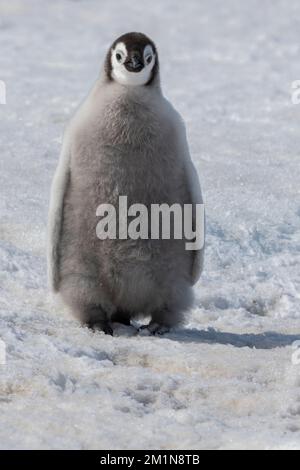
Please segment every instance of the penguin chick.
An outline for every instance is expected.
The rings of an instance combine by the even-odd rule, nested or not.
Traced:
[[[51,189],[48,230],[48,276],[53,290],[59,294],[75,316],[84,324],[112,333],[111,322],[116,320],[129,325],[131,319],[143,315],[151,318],[148,330],[157,332],[176,325],[183,321],[183,315],[193,303],[192,287],[202,272],[204,248],[194,252],[186,250],[185,240],[169,239],[98,239],[96,232],[97,222],[96,211],[99,204],[110,204],[117,208],[119,196],[127,195],[129,205],[138,203],[150,208],[151,204],[202,204],[202,198],[198,177],[190,157],[184,124],[180,116],[162,94],[160,83],[158,54],[155,44],[142,33],[128,33],[118,38],[109,49],[101,75],[66,129],[60,158]]]

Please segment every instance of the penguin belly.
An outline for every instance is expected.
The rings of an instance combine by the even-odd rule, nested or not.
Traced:
[[[170,136],[166,136],[158,130],[150,135],[131,138],[127,135],[125,142],[111,141],[101,131],[89,139],[83,139],[89,145],[83,146],[80,140],[78,145],[73,145],[71,182],[66,196],[63,235],[61,266],[62,277],[72,272],[87,279],[93,279],[92,287],[99,286],[99,296],[104,295],[115,308],[129,311],[133,314],[148,314],[163,307],[188,285],[192,262],[191,252],[185,251],[185,240],[153,240],[149,232],[149,239],[110,239],[100,240],[95,231],[100,218],[96,216],[97,207],[102,204],[111,204],[118,210],[120,196],[127,196],[128,208],[133,204],[143,204],[151,214],[151,204],[183,204],[189,200],[185,187],[182,183],[183,171],[170,144]],[[145,142],[149,145],[144,146],[139,142]],[[149,128],[146,123],[143,129]],[[122,135],[121,128],[118,135]]]

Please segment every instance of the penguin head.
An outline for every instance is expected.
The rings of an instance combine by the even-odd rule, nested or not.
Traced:
[[[154,43],[145,35],[141,33],[132,32],[123,35],[116,39],[110,48],[107,55],[105,65],[105,71],[108,79],[119,83],[126,86],[139,86],[150,85],[154,80],[158,73],[158,60],[157,51]]]

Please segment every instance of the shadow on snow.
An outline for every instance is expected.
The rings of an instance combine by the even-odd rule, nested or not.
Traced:
[[[201,343],[216,344],[231,345],[238,348],[246,347],[260,349],[273,349],[282,347],[291,346],[296,341],[300,341],[300,333],[297,335],[284,334],[273,332],[267,332],[259,334],[243,334],[223,332],[211,328],[207,330],[185,329],[177,330],[164,336],[170,340],[181,342],[194,343]]]

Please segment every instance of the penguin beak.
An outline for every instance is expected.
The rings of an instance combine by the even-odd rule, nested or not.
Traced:
[[[131,72],[139,72],[143,69],[144,65],[142,58],[138,52],[134,52],[130,55],[129,59],[126,60],[124,64],[127,70]]]

